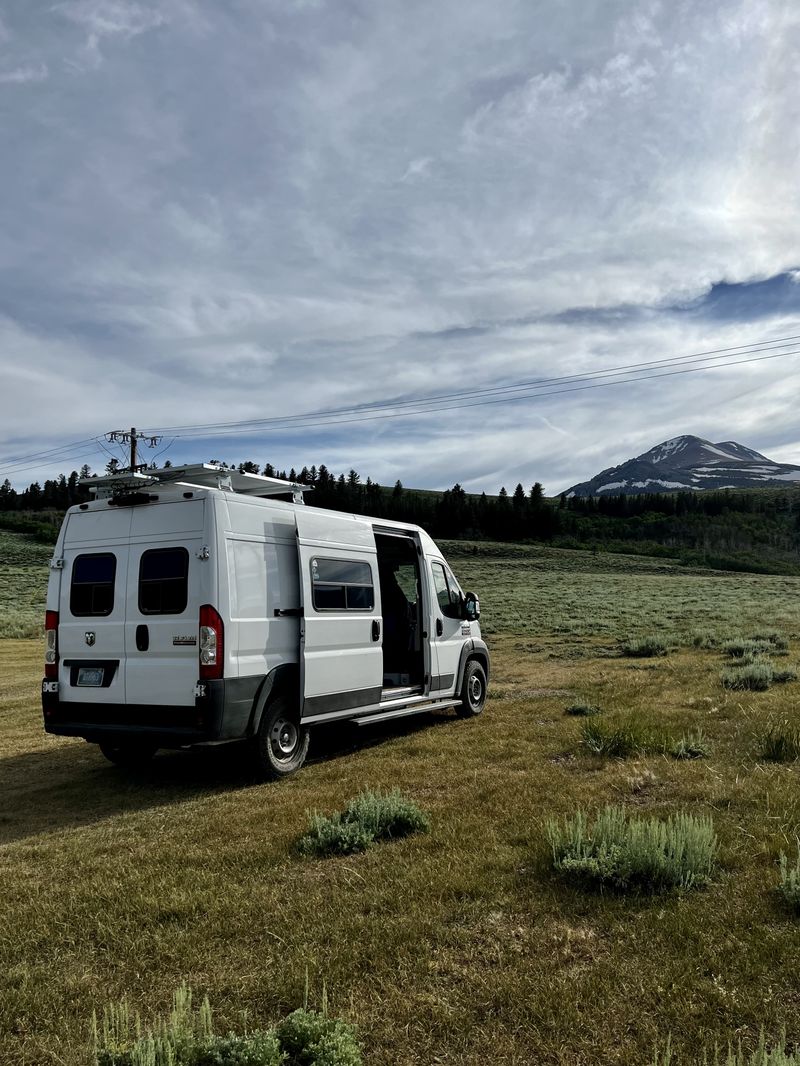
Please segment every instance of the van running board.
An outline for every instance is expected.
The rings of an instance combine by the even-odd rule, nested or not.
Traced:
[[[462,703],[459,699],[446,699],[438,700],[429,696],[417,696],[408,698],[400,698],[392,700],[383,700],[379,703],[348,709],[321,713],[302,717],[301,724],[307,725],[338,720],[366,721],[375,722],[418,712],[424,712],[438,708],[451,708]]]
[[[386,711],[354,719],[355,724],[362,726],[440,709],[449,709],[461,705],[461,700],[449,700],[447,701],[437,701],[396,710]]]

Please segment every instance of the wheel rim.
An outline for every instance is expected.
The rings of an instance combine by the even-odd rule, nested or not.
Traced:
[[[470,701],[473,706],[479,706],[482,700],[483,690],[483,686],[480,678],[477,674],[473,674],[469,681],[469,695]]]
[[[299,733],[296,725],[288,719],[278,718],[273,724],[270,734],[271,747],[276,757],[285,760],[291,758],[296,751]]]

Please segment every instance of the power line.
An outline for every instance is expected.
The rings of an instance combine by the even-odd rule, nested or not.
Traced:
[[[54,462],[77,462],[77,461],[91,458],[96,455],[99,449],[96,447],[94,450],[77,453],[67,454],[45,462],[39,461],[27,466],[19,467],[13,470],[8,471],[4,468],[0,470],[0,474],[5,475],[7,472],[15,476],[31,470],[39,470],[43,465],[49,466]]]
[[[753,354],[789,346],[800,339],[798,335],[684,355],[562,376],[537,379],[464,391],[441,393],[409,399],[386,400],[342,408],[324,409],[304,414],[278,416],[262,419],[252,419],[228,422],[159,427],[159,432],[168,433],[174,432],[188,437],[194,429],[205,433],[209,430],[250,426],[285,425],[293,422],[351,414],[360,415],[371,411],[392,410],[397,408],[434,406],[450,400],[503,393],[547,388],[553,385],[618,375],[628,375],[638,369],[659,369],[705,359],[721,359],[730,353]]]
[[[156,432],[137,433],[135,429],[110,431],[104,435],[107,442],[131,446],[131,467],[136,467],[136,444],[145,439],[152,449],[161,441],[163,432],[174,436],[172,442],[155,454],[160,455],[178,439],[202,437],[221,439],[261,432],[290,431],[422,415],[563,394],[758,362],[800,354],[800,349],[782,351],[800,340],[800,334],[679,356],[668,357],[574,374],[403,399],[377,401],[360,405],[269,418],[167,427]],[[94,454],[100,448],[108,455],[113,454],[106,448],[101,435],[0,461],[0,468],[15,475],[57,461],[66,461]],[[85,444],[95,444],[93,452],[76,455],[71,450]],[[734,353],[745,358],[725,359]],[[705,365],[691,365],[702,361]]]
[[[416,416],[433,412],[442,413],[474,407],[509,403],[534,397],[541,398],[568,393],[615,386],[731,366],[735,366],[781,358],[800,354],[800,348],[792,351],[702,366],[682,367],[662,373],[652,373],[610,381],[595,381],[587,384],[558,389],[548,384],[549,391],[535,392],[533,386],[527,391],[516,395],[478,399],[467,402],[440,405],[434,408],[359,414],[349,418],[321,419],[314,416],[295,416],[299,419],[307,419],[289,425],[279,420],[261,420],[257,425],[250,422],[222,424],[240,428],[233,428],[222,433],[213,433],[201,429],[175,434],[180,438],[193,438],[226,439],[231,437],[252,435],[254,431],[261,433],[271,433],[281,431],[291,431]]]
[[[93,437],[82,440],[55,446],[51,449],[33,453],[24,456],[10,457],[4,460],[0,460],[0,464],[4,469],[9,468],[9,469],[22,463],[28,463],[35,460],[46,460],[54,457],[58,458],[58,453],[96,442],[97,438]]]

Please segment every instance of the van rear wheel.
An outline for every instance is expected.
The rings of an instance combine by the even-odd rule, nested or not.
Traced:
[[[485,702],[487,688],[486,675],[482,664],[474,659],[467,662],[460,692],[461,705],[457,709],[457,713],[463,717],[473,717],[479,715],[483,710]]]
[[[310,739],[309,727],[300,724],[295,703],[285,695],[280,695],[264,710],[254,744],[256,770],[263,779],[277,779],[288,776],[301,768],[307,757]]]
[[[117,743],[107,742],[101,742],[99,746],[102,753],[108,760],[118,766],[129,767],[143,766],[151,760],[157,749],[156,745],[134,742],[121,742]]]

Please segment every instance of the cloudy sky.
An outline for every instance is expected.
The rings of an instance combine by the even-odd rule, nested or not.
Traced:
[[[781,0],[281,0],[0,0],[0,475],[19,485],[88,463],[101,470],[108,458],[94,438],[122,426],[165,432],[159,461],[244,460],[359,470],[384,483],[486,490],[541,480],[550,494],[679,433],[739,441],[779,460],[800,463],[800,354],[800,342],[734,366],[641,380],[643,373],[605,378],[597,371],[800,336],[800,98],[796,86],[800,5]],[[293,415],[307,419],[225,430],[179,429]],[[547,389],[491,391],[520,383],[567,376],[573,381]],[[435,397],[441,402],[371,411],[364,405]]]

